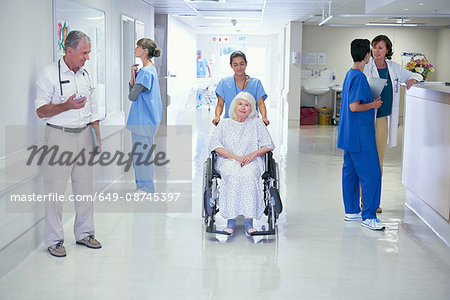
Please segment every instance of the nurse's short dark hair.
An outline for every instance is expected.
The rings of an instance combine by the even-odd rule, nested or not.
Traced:
[[[80,31],[72,30],[74,31],[70,31],[66,38],[64,45],[64,46],[66,50],[68,46],[69,47],[75,50],[78,48],[80,41],[84,39],[87,43],[90,43],[91,41],[89,37],[84,33]]]
[[[370,41],[367,39],[356,39],[351,42],[351,55],[353,59],[354,62],[360,62],[364,60],[365,56],[369,53],[370,53]]]
[[[393,55],[392,44],[391,40],[385,35],[378,35],[373,39],[371,44],[373,48],[377,43],[378,43],[382,41],[385,43],[387,50],[385,57],[389,60],[391,60]]]
[[[242,57],[246,64],[247,62],[246,57],[244,53],[242,51],[236,50],[238,51],[234,51],[230,56],[230,65],[231,65],[234,58],[237,57]]]

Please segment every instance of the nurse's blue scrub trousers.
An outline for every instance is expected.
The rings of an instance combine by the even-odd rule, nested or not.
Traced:
[[[154,174],[154,167],[153,163],[147,166],[144,164],[137,165],[138,155],[134,154],[133,157],[133,165],[135,173],[135,177],[137,189],[139,189],[148,193],[155,193]],[[140,161],[144,162],[152,147],[153,143],[153,136],[143,136],[133,133],[132,134],[132,141],[133,147],[137,143],[141,143],[135,148],[135,153],[142,154]],[[148,162],[153,161],[154,155],[152,154],[150,159],[147,159]]]
[[[376,218],[376,211],[380,204],[381,188],[381,173],[379,160],[377,150],[361,152],[352,152],[344,150],[344,162],[342,172],[342,180],[343,196],[345,209],[345,213],[351,214],[360,213],[359,199],[360,195],[359,188],[359,184],[361,184],[362,194],[364,200],[363,203],[362,216],[362,220]]]

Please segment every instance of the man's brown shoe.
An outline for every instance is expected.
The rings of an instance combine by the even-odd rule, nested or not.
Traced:
[[[376,213],[382,213],[382,210],[380,206],[376,211]]]
[[[102,248],[101,244],[95,239],[94,235],[89,235],[78,241],[76,241],[77,244],[81,244],[86,246],[90,248],[97,249]]]
[[[63,245],[63,241],[60,241],[60,242],[56,244],[49,247],[48,248],[49,253],[54,256],[57,257],[65,257],[66,255],[66,251],[64,246]]]

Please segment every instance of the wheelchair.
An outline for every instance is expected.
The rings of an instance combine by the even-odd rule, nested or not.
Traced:
[[[265,155],[265,171],[262,175],[264,200],[265,208],[264,213],[267,217],[268,225],[268,230],[259,230],[251,233],[252,236],[263,235],[275,235],[276,232],[275,227],[279,214],[282,212],[283,208],[279,192],[279,172],[278,165],[273,158],[273,153],[268,151]],[[203,193],[203,216],[206,227],[206,232],[218,234],[228,235],[230,234],[224,231],[216,230],[215,224],[215,217],[220,208],[218,204],[219,196],[219,190],[221,175],[215,168],[215,162],[218,154],[213,150],[210,157],[204,162]]]

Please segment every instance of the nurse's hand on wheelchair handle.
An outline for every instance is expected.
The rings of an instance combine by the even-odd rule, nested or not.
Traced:
[[[219,124],[220,118],[221,117],[217,117],[212,120],[213,125],[217,126],[218,122]]]

